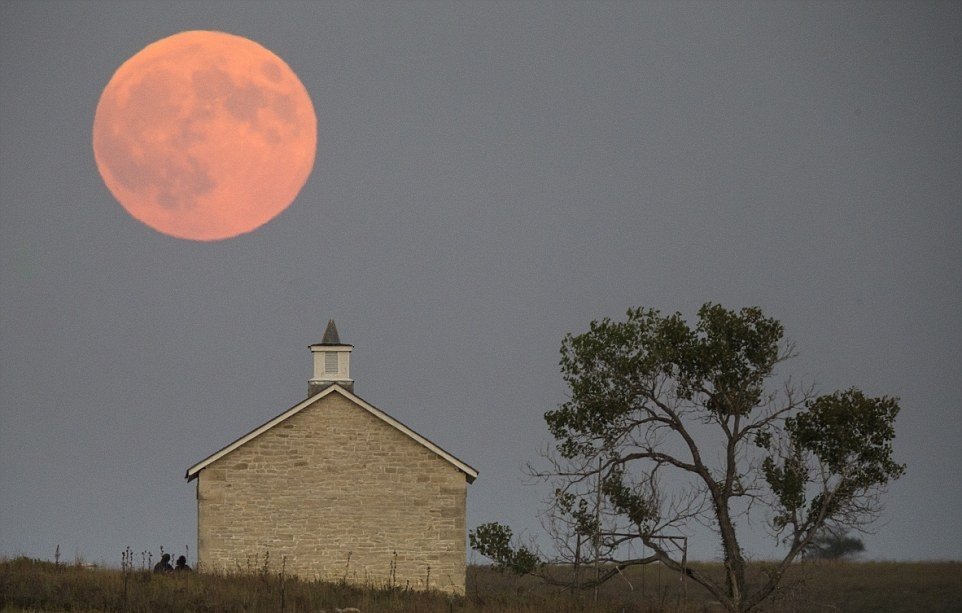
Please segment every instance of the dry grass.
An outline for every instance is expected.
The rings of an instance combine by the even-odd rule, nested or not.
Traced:
[[[703,589],[657,566],[634,569],[593,592],[575,594],[547,587],[532,579],[499,575],[484,567],[472,566],[468,572],[468,595],[464,598],[453,598],[440,594],[381,588],[362,589],[343,584],[299,581],[267,569],[227,576],[192,574],[161,576],[138,570],[93,569],[20,558],[0,563],[0,611],[194,611],[199,612],[244,611],[326,611],[354,607],[365,613],[405,611],[432,613],[473,612],[535,613],[721,611]],[[931,563],[835,563],[799,564],[792,569],[777,597],[760,610],[774,612],[841,611],[856,613],[874,611],[962,611],[962,562]],[[701,571],[718,572],[717,565],[699,564]]]

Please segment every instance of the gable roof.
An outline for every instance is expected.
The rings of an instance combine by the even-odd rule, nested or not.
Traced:
[[[189,482],[198,476],[204,468],[248,442],[287,420],[320,399],[332,393],[338,393],[379,419],[388,424],[444,459],[466,475],[468,483],[473,483],[479,474],[476,470],[394,418],[338,385],[334,384],[301,402],[229,444],[205,459],[188,468],[185,477]]]

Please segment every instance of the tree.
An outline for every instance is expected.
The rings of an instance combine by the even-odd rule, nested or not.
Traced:
[[[824,527],[859,528],[871,522],[880,510],[879,497],[888,482],[902,475],[905,467],[893,461],[894,420],[899,410],[897,398],[871,398],[854,388],[821,396],[787,381],[775,385],[776,368],[793,355],[793,344],[783,341],[783,326],[754,307],[735,312],[710,303],[699,309],[697,325],[690,327],[677,312],[667,317],[652,309],[629,309],[626,321],[594,320],[586,333],[565,336],[561,349],[561,370],[571,398],[544,417],[555,442],[546,455],[550,468],[534,472],[556,486],[542,521],[554,541],[558,562],[571,563],[578,587],[594,587],[632,565],[660,563],[702,585],[730,611],[749,611],[773,593],[793,560],[810,545]],[[497,567],[552,578],[533,551],[513,545],[509,528],[493,522],[471,532],[471,547],[494,560]],[[785,553],[759,585],[746,583],[747,561],[739,542],[738,523],[751,521],[763,516]],[[723,582],[685,564],[685,551],[674,546],[699,523],[715,530],[723,557]],[[581,580],[578,564],[593,559],[595,576]],[[632,558],[629,544],[651,554]]]
[[[838,560],[853,556],[864,551],[865,547],[861,539],[849,536],[845,531],[829,528],[825,528],[816,534],[802,553],[804,559]]]

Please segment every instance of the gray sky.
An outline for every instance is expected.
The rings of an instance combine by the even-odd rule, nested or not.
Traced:
[[[479,469],[481,477],[469,488],[468,526],[496,519],[535,533],[540,488],[525,486],[521,469],[548,440],[542,414],[565,399],[557,364],[561,337],[637,304],[692,315],[702,302],[760,306],[783,322],[802,355],[783,371],[828,391],[850,386],[903,399],[895,451],[909,473],[890,490],[882,526],[864,539],[869,559],[962,559],[960,452],[962,252],[962,3],[455,3],[108,3],[1,2],[0,14],[0,555],[52,557],[58,543],[65,556],[118,564],[122,548],[195,550],[195,487],[182,479],[187,467],[304,398],[312,368],[307,344],[319,341],[329,316],[355,350],[352,367],[357,393]],[[221,30],[251,38],[277,53],[299,74],[317,110],[319,141],[314,171],[292,208],[254,233],[217,243],[188,242],[157,233],[130,217],[110,195],[92,161],[91,126],[99,94],[118,65],[152,41],[191,28]],[[767,556],[772,546],[759,525],[742,538],[752,556]],[[704,534],[691,542],[694,558],[710,559],[718,549]]]

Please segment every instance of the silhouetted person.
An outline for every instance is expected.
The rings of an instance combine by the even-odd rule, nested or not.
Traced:
[[[171,554],[164,553],[160,561],[154,566],[153,571],[155,573],[166,573],[173,572],[173,568],[170,563]]]
[[[187,564],[186,556],[182,555],[177,558],[175,569],[174,567],[174,572],[191,571],[191,568]]]

